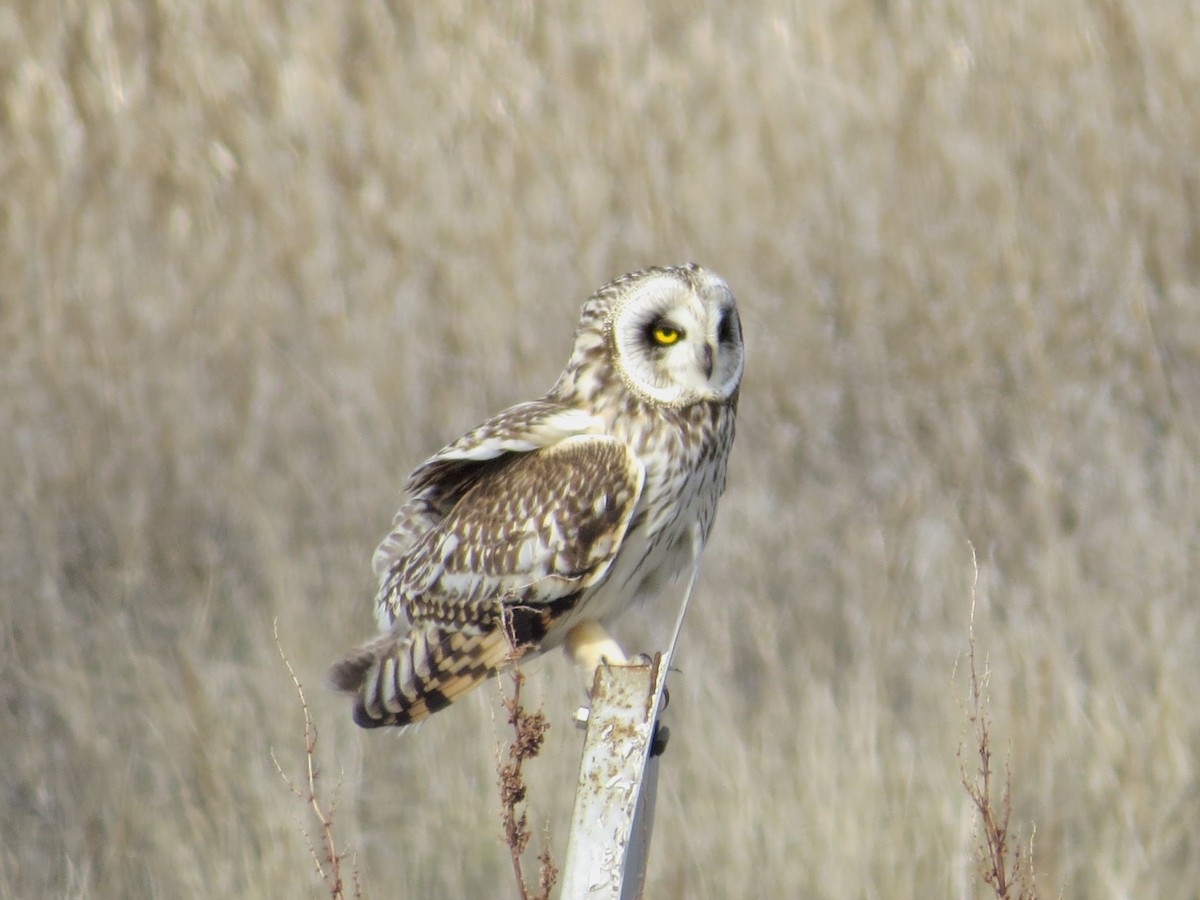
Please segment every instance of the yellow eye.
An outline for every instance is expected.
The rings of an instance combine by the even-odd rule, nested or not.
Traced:
[[[673,327],[666,325],[658,325],[653,329],[652,334],[653,339],[659,346],[669,346],[677,342],[682,335],[681,331]]]

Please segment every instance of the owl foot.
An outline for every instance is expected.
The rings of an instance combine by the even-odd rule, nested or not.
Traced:
[[[668,727],[658,723],[655,727],[651,742],[650,757],[656,757],[661,756],[665,751],[670,736],[670,732]]]
[[[602,664],[613,665],[626,665],[628,660],[620,646],[605,630],[599,623],[593,620],[585,620],[572,628],[567,634],[564,643],[565,653],[590,676],[595,672],[596,668]]]

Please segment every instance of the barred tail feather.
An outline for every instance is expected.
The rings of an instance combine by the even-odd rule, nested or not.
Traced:
[[[353,719],[361,727],[404,726],[419,722],[448,705],[503,667],[509,658],[509,641],[500,629],[480,633],[444,630],[435,626],[426,626],[403,635],[387,634],[359,647],[331,668],[329,678],[332,688],[355,696]]]

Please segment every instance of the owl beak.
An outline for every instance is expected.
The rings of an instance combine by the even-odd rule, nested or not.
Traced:
[[[702,365],[706,379],[711,378],[714,364],[714,349],[710,344],[704,344]]]

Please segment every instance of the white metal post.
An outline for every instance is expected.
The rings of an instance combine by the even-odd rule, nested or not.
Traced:
[[[639,897],[644,878],[653,819],[659,758],[650,756],[659,708],[659,681],[666,676],[657,663],[642,665],[600,666],[596,672],[562,885],[563,898],[605,898],[623,900]]]

